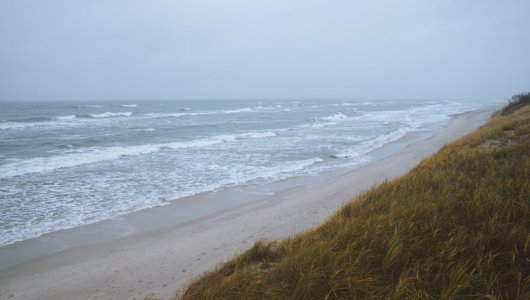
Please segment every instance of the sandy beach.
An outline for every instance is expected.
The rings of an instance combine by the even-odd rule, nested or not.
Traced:
[[[378,182],[404,174],[409,169],[438,150],[445,144],[475,130],[487,121],[498,106],[456,115],[446,126],[433,136],[417,141],[390,155],[341,176],[323,176],[295,184],[277,184],[266,193],[260,193],[255,190],[225,191],[221,194],[212,193],[207,195],[214,204],[216,196],[225,199],[233,198],[231,207],[221,210],[205,210],[194,216],[181,216],[184,221],[178,224],[165,223],[167,216],[158,218],[156,209],[149,209],[126,218],[127,222],[143,229],[124,237],[102,230],[105,224],[81,229],[87,231],[97,227],[101,240],[92,240],[90,244],[83,245],[81,234],[78,243],[68,245],[64,251],[49,249],[50,254],[29,260],[32,250],[40,245],[30,241],[20,247],[24,249],[0,258],[27,261],[0,271],[0,299],[144,299],[147,295],[160,299],[169,299],[192,278],[251,246],[256,240],[281,238],[314,227],[323,221],[347,200]],[[194,207],[193,197],[179,204]],[[174,211],[167,207],[158,211],[167,213]],[[416,139],[409,135],[402,139]],[[72,236],[77,231],[69,231]]]

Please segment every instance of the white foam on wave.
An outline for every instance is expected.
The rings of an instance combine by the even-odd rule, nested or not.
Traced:
[[[31,226],[25,226],[13,228],[0,236],[0,246],[8,245],[18,241],[40,236],[47,233],[92,223],[133,212],[142,209],[167,205],[171,202],[166,199],[177,199],[182,197],[189,196],[204,192],[209,192],[217,190],[221,188],[233,186],[257,180],[280,180],[294,175],[323,160],[318,157],[306,159],[286,162],[269,167],[259,166],[250,166],[240,165],[236,166],[216,165],[213,169],[232,174],[226,178],[215,182],[202,184],[184,189],[180,192],[166,196],[149,198],[139,202],[129,201],[118,201],[116,206],[105,210],[98,210],[92,206],[89,207],[81,205],[77,202],[70,203],[58,202],[55,205],[69,205],[70,211],[75,211],[70,219],[47,219]],[[56,203],[46,203],[49,205]]]
[[[187,113],[148,113],[144,114],[144,116],[154,118],[168,118],[172,117],[176,118],[190,116],[210,115],[215,113],[209,112],[191,112]]]
[[[393,123],[400,123],[413,129],[417,129],[427,124],[445,121],[453,114],[458,113],[462,111],[462,105],[457,103],[445,103],[443,104],[431,104],[427,105],[413,106],[407,109],[366,112],[358,112],[355,110],[358,114],[354,116],[349,116],[345,115],[341,112],[331,115],[319,118],[315,118],[313,123],[299,125],[298,128],[311,128],[316,129],[328,126],[336,125],[342,122],[377,122],[386,125]]]
[[[189,114],[181,113],[147,113],[143,115],[147,117],[157,118],[172,117],[180,117]]]
[[[7,121],[8,122],[1,122],[0,125],[0,129],[5,130],[15,129],[28,127],[39,126],[44,124],[42,123],[19,123]]]
[[[393,110],[368,112],[356,118],[359,120],[364,121],[374,121],[383,123],[388,123],[397,122],[405,124],[416,129],[429,123],[435,123],[445,121],[450,118],[451,115],[462,111],[462,106],[455,103],[449,103],[447,104],[433,104],[417,106],[413,106],[407,109],[401,110]]]
[[[138,106],[135,104],[124,104],[120,106],[125,107],[127,107],[134,108]]]
[[[129,112],[115,113],[106,112],[101,114],[94,114],[84,115],[83,117],[79,117],[73,114],[71,115],[58,116],[51,120],[47,121],[25,122],[14,122],[10,121],[4,122],[0,122],[0,130],[25,130],[28,128],[36,128],[43,129],[58,128],[82,126],[87,124],[91,124],[89,119],[93,118],[92,121],[98,120],[99,122],[103,121],[101,119],[120,116],[131,116],[133,112]],[[71,122],[75,120],[77,122]]]
[[[358,121],[373,121],[388,125],[392,123],[401,123],[402,127],[390,133],[368,140],[353,148],[339,153],[336,157],[353,158],[357,158],[384,146],[401,138],[410,132],[416,131],[428,123],[438,122],[447,120],[451,114],[460,110],[461,106],[446,106],[439,104],[428,104],[430,105],[414,106],[404,110],[384,111],[377,111],[364,114],[354,118]]]
[[[230,113],[235,113],[252,112],[253,110],[254,109],[246,107],[248,108],[233,109],[229,110],[222,110],[219,112],[223,113],[232,114]]]
[[[105,106],[99,105],[77,105],[79,106],[75,106],[75,108],[100,108]]]
[[[242,108],[238,109],[225,110],[211,111],[188,112],[172,113],[147,113],[143,115],[147,117],[158,118],[167,118],[172,117],[177,118],[191,116],[211,115],[218,114],[231,114],[236,113],[253,112],[254,110],[250,108]],[[189,111],[189,109],[184,109],[184,111]]]
[[[329,116],[323,117],[320,119],[326,121],[335,122],[340,121],[348,119],[348,116],[344,115],[342,112],[339,112],[337,113]]]
[[[371,138],[371,136],[361,135],[356,135],[334,134],[309,134],[304,137],[306,138],[315,142],[315,143],[319,141],[328,141],[333,140],[331,141],[350,142],[357,142],[364,141],[370,138]]]
[[[272,179],[277,180],[286,178],[292,176],[294,172],[300,171],[309,167],[317,163],[324,162],[320,157],[315,157],[307,159],[287,162],[279,166],[271,167],[260,170],[261,177],[268,179]]]
[[[43,206],[50,215],[52,215],[59,210],[66,208],[69,212],[69,218],[42,217],[39,221],[32,220],[23,225],[9,228],[0,235],[0,247],[12,244],[16,242],[38,237],[48,233],[94,223],[100,221],[142,209],[170,204],[165,199],[157,198],[144,202],[136,203],[122,198],[116,206],[102,209],[89,201],[84,202],[74,201],[44,201],[47,206]],[[120,227],[122,235],[127,235],[135,231],[129,226]],[[93,178],[94,182],[99,179]],[[78,188],[83,190],[83,187]],[[39,205],[44,205],[40,202]]]
[[[392,132],[388,134],[380,136],[376,138],[368,140],[348,150],[342,152],[334,156],[344,158],[359,158],[375,150],[384,146],[401,138],[415,129],[411,127],[403,127]]]
[[[276,133],[268,131],[263,131],[259,132],[254,132],[246,133],[238,135],[241,138],[260,138],[273,137],[277,135]]]
[[[103,118],[114,117],[118,117],[123,116],[128,117],[134,114],[131,112],[103,112],[105,113],[93,114],[89,114],[90,117],[97,118]]]
[[[225,186],[232,186],[252,182],[258,180],[275,181],[280,180],[299,174],[313,165],[324,161],[319,157],[315,157],[311,158],[285,162],[271,166],[253,166],[239,165],[235,166],[233,165],[229,166],[217,165],[215,168],[231,174],[227,179],[220,181],[209,187],[212,190]]]
[[[370,106],[374,106],[378,103],[371,101],[365,101],[358,104],[361,104],[359,105]]]
[[[274,137],[276,133],[265,131],[266,132],[256,131],[230,135],[218,135],[207,138],[188,141],[130,146],[123,147],[117,146],[102,148],[95,148],[75,149],[75,152],[62,152],[65,154],[48,157],[41,157],[29,159],[7,164],[0,166],[0,178],[5,178],[34,173],[39,173],[51,171],[62,168],[75,167],[81,165],[117,159],[127,156],[134,156],[154,153],[162,150],[179,149],[198,147],[204,147],[222,143],[236,142],[241,140]]]
[[[82,121],[83,118],[79,118],[74,113],[69,115],[57,116],[53,119],[48,121],[26,122],[21,123],[9,121],[4,122],[0,122],[0,130],[21,129],[32,127],[37,127],[50,128],[68,126],[80,126],[87,123]],[[134,114],[131,112],[106,112],[102,113],[83,115],[93,118],[99,119],[103,118],[120,117],[129,117]],[[71,122],[69,121],[80,120],[77,122]],[[84,118],[85,122],[88,119]]]
[[[339,112],[332,115],[327,116],[318,118],[315,118],[313,123],[308,124],[304,124],[297,126],[300,128],[307,128],[318,129],[323,127],[335,125],[353,118],[343,114],[342,112]]]
[[[220,172],[228,175],[227,178],[196,189],[192,192],[189,191],[185,194],[177,195],[180,197],[187,196],[201,192],[216,190],[222,187],[233,186],[259,180],[275,181],[284,179],[295,175],[313,165],[324,161],[319,157],[314,157],[312,158],[285,162],[271,166],[252,166],[244,164],[231,165],[217,164],[215,165],[209,164],[207,168],[212,168]]]
[[[74,114],[70,115],[61,116],[55,117],[59,120],[64,121],[70,121],[76,119],[76,115],[72,115]]]
[[[336,122],[321,122],[319,123],[303,124],[297,127],[303,128],[307,128],[318,129],[324,127],[334,125],[338,123]]]
[[[271,110],[276,108],[273,106],[257,106],[256,109],[261,110]]]

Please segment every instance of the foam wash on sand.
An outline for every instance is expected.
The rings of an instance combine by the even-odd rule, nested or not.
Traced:
[[[172,199],[240,184],[268,182],[296,175],[316,173],[340,167],[352,167],[371,160],[371,151],[381,148],[413,131],[433,131],[446,122],[451,115],[476,108],[480,103],[471,103],[412,101],[284,101],[166,101],[74,103],[70,102],[0,103],[0,229],[0,246],[66,228],[70,228],[161,204],[161,199]]]

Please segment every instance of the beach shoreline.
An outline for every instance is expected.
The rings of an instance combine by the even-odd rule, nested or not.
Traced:
[[[313,178],[293,178],[281,181],[261,191],[252,189],[228,190],[204,195],[212,206],[201,214],[186,217],[184,212],[179,224],[166,224],[161,212],[175,214],[174,203],[158,208],[148,209],[122,218],[130,227],[142,227],[132,234],[125,236],[113,236],[112,230],[105,231],[105,223],[96,230],[95,236],[108,236],[87,245],[65,245],[63,251],[33,259],[0,271],[0,299],[35,299],[56,299],[135,298],[142,299],[151,293],[161,299],[169,298],[191,278],[251,246],[256,240],[278,238],[308,229],[322,222],[345,201],[376,183],[401,175],[425,158],[430,156],[445,144],[475,130],[489,119],[490,114],[499,107],[495,106],[454,116],[450,122],[431,137],[416,137],[409,135],[403,139],[412,139],[400,146],[397,140],[394,152],[345,174],[332,173],[322,174]],[[179,208],[189,204],[191,211],[196,212],[201,203],[194,202],[197,198],[187,197],[178,202]],[[86,237],[82,231],[68,233],[82,241]],[[39,248],[28,240],[26,245],[17,249]],[[234,201],[232,205],[215,209],[215,205],[226,205],[227,200]],[[120,223],[108,223],[108,228],[119,229]],[[154,219],[158,209],[160,218]]]
[[[183,224],[213,214],[253,202],[264,200],[279,192],[289,189],[331,180],[335,178],[382,159],[404,149],[409,144],[429,138],[449,121],[434,123],[427,127],[420,127],[407,133],[396,140],[377,147],[361,157],[354,158],[355,163],[348,166],[340,164],[334,167],[325,167],[319,171],[295,175],[291,174],[286,177],[250,181],[236,185],[231,185],[174,199],[161,198],[155,206],[127,211],[108,218],[72,227],[60,229],[0,247],[0,271],[34,259],[73,248],[123,238],[130,235]]]

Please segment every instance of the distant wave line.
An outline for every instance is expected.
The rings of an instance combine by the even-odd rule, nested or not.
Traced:
[[[96,148],[76,149],[74,153],[70,153],[48,157],[38,157],[7,164],[0,166],[0,178],[5,178],[34,173],[39,173],[56,170],[62,168],[75,167],[81,165],[105,161],[118,159],[125,156],[133,156],[154,153],[166,149],[180,149],[196,147],[203,147],[223,143],[227,143],[250,139],[273,137],[277,134],[269,131],[250,131],[252,132],[228,135],[219,135],[201,139],[157,144],[148,144],[122,147],[117,146],[102,148]]]

